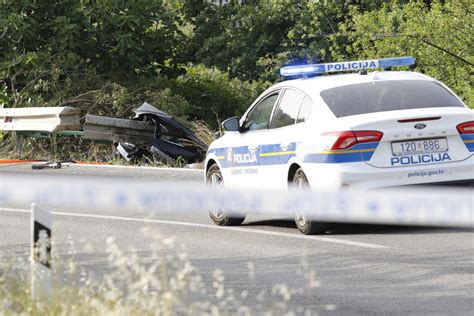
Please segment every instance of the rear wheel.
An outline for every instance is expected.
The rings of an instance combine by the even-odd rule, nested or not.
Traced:
[[[213,222],[218,225],[223,226],[236,226],[241,224],[244,220],[246,216],[234,217],[236,216],[231,216],[222,208],[215,208],[217,209],[210,210],[209,214]],[[206,182],[213,187],[222,187],[224,184],[222,174],[218,166],[215,164],[208,169],[206,176]]]
[[[300,232],[306,235],[324,234],[328,227],[328,224],[326,223],[317,222],[310,220],[304,210],[300,210],[295,215],[295,221],[296,225]],[[306,176],[301,168],[298,168],[295,173],[292,180],[292,187],[301,190],[309,188],[309,184]]]

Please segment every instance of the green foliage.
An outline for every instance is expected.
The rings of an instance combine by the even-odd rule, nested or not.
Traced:
[[[184,97],[192,107],[176,109],[176,114],[184,114],[183,116],[189,119],[193,119],[203,120],[208,124],[215,128],[217,127],[216,122],[220,121],[234,115],[241,115],[261,90],[259,85],[235,79],[230,79],[227,74],[215,68],[207,68],[201,65],[186,67],[186,73],[175,80],[173,90],[178,94]]]
[[[53,2],[45,0],[0,0],[0,107],[61,106],[70,105],[82,108],[86,113],[123,117],[132,116],[132,109],[146,101],[171,114],[190,120],[201,120],[216,130],[221,120],[234,115],[241,115],[257,95],[272,83],[280,80],[278,73],[281,65],[409,55],[417,57],[417,71],[430,75],[447,84],[468,104],[473,105],[472,72],[473,60],[473,3],[467,0],[434,1],[426,0],[359,1],[351,0],[323,1],[305,0],[299,1],[283,0],[247,1],[242,6],[235,1],[228,5],[216,6],[203,1],[93,0],[65,0]]]
[[[472,69],[474,63],[472,43],[474,39],[472,3],[464,0],[454,0],[443,2],[433,0],[429,7],[423,1],[413,1],[401,6],[397,1],[393,1],[376,10],[368,12],[351,11],[352,19],[341,27],[341,32],[348,35],[348,42],[341,45],[335,42],[333,47],[332,54],[336,59],[359,58],[373,58],[410,55],[417,57],[417,65],[416,70],[434,77],[448,85],[468,104],[473,106]]]
[[[0,16],[0,28],[2,32],[0,39],[0,80],[3,93],[1,101],[3,105],[9,107],[56,104],[92,90],[99,89],[110,81],[129,86],[141,78],[154,76],[157,72],[170,73],[177,71],[175,46],[182,39],[176,23],[178,18],[173,10],[166,10],[160,1],[135,0],[131,1],[114,1],[110,0],[98,1],[85,1],[65,0],[60,2],[19,0],[4,0],[1,5]]]
[[[17,55],[45,51],[54,53],[68,51],[73,52],[92,63],[102,73],[113,75],[130,75],[136,72],[142,72],[162,67],[174,56],[174,46],[180,35],[175,23],[177,18],[173,12],[164,8],[161,1],[134,0],[130,1],[114,1],[110,0],[98,1],[83,1],[67,0],[52,3],[45,0],[32,1],[24,0],[5,0],[2,6],[0,20],[5,36],[2,36],[2,47],[7,47],[3,54]]]
[[[145,102],[145,101],[160,109],[165,112],[181,118],[187,118],[187,112],[192,106],[183,96],[178,94],[174,94],[170,88],[166,88],[162,90],[149,90],[145,91],[141,97],[142,101]]]
[[[194,35],[190,40],[185,55],[188,61],[204,64],[208,67],[216,67],[234,77],[244,80],[266,80],[275,81],[279,79],[278,70],[285,63],[304,63],[326,61],[331,61],[330,50],[331,43],[329,36],[337,34],[339,24],[347,21],[350,16],[348,12],[353,7],[365,11],[380,7],[385,2],[380,0],[370,1],[315,1],[311,0],[295,1],[286,0],[268,1],[246,1],[247,5],[234,4],[219,7],[202,4],[198,5],[193,2],[184,2],[180,7],[186,21],[194,26]]]
[[[238,77],[243,80],[254,79],[259,79],[261,74],[264,70],[261,63],[257,63],[260,58],[272,57],[285,50],[285,41],[288,30],[294,22],[294,16],[293,11],[286,1],[264,1],[254,5],[241,5],[233,4],[220,7],[208,6],[200,12],[192,11],[194,15],[189,19],[195,26],[195,34],[187,50],[188,59],[197,63],[202,63],[209,67],[216,67],[223,71],[228,72],[231,77]]]

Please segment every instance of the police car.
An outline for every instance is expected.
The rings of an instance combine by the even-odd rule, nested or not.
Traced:
[[[415,58],[411,57],[394,58],[284,67],[280,71],[283,76],[296,79],[283,81],[269,88],[258,97],[241,118],[233,117],[223,122],[225,134],[210,145],[205,161],[206,181],[212,185],[233,188],[286,189],[294,185],[298,187],[308,187],[314,190],[323,189],[361,188],[365,189],[424,184],[450,184],[472,186],[474,182],[474,113],[444,84],[426,75],[408,71],[387,71],[392,67],[409,66],[415,63]],[[297,228],[304,234],[322,233],[325,229],[325,224],[311,221],[303,214],[295,214]],[[217,225],[238,225],[245,219],[241,216],[235,217],[219,209],[210,211],[211,218]],[[315,75],[349,70],[353,73],[319,76]],[[384,70],[368,72],[370,68]]]

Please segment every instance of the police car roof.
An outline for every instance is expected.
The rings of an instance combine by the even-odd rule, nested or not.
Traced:
[[[328,75],[318,76],[284,81],[274,85],[271,89],[282,87],[294,87],[302,90],[310,95],[317,94],[324,90],[337,87],[362,83],[381,81],[404,80],[429,80],[433,81],[434,79],[428,76],[416,72],[402,71],[376,71],[374,72],[370,72],[366,74],[352,73],[348,74]]]

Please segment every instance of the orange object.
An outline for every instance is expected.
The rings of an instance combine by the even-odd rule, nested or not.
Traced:
[[[43,162],[40,160],[28,160],[10,159],[6,159],[4,160],[0,160],[0,164],[13,164],[28,163],[39,162]]]
[[[0,159],[0,164],[18,164],[29,163],[46,162],[46,160],[31,160],[11,159]],[[71,163],[81,164],[92,165],[110,165],[110,163],[104,162],[94,162],[80,161],[76,161]]]

